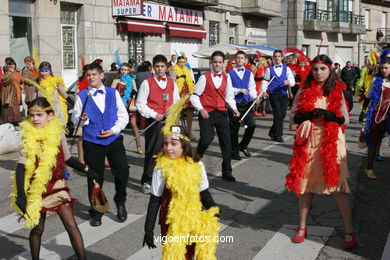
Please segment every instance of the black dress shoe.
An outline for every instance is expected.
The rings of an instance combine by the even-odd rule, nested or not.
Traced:
[[[240,149],[240,151],[242,151],[246,157],[252,157],[251,153],[245,148],[246,149]]]
[[[277,137],[277,139],[276,137],[274,141],[281,143],[284,143],[284,139],[281,137]]]
[[[231,159],[234,160],[241,160],[242,159],[238,153],[234,153],[233,155],[232,153]]]
[[[126,209],[124,205],[118,205],[117,208],[117,218],[119,222],[125,222],[127,219],[127,213]]]
[[[102,223],[101,218],[97,217],[91,217],[89,221],[89,224],[92,226],[100,226]]]
[[[222,179],[227,181],[234,182],[237,180],[230,174],[223,174],[222,177]]]

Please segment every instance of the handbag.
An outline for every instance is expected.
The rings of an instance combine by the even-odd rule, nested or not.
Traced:
[[[131,98],[128,108],[129,112],[136,112],[137,110],[137,108],[135,102],[135,98]]]

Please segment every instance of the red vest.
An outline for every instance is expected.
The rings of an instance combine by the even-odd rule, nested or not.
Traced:
[[[160,114],[164,114],[170,107],[173,103],[174,87],[174,82],[172,78],[168,77],[167,78],[167,85],[165,89],[161,89],[153,76],[150,77],[146,79],[148,81],[149,87],[149,94],[147,102],[147,105],[156,112]],[[164,100],[164,96],[166,96],[167,100]]]
[[[204,75],[206,79],[206,85],[204,91],[200,97],[200,101],[202,105],[207,112],[210,112],[214,110],[226,111],[226,104],[225,100],[226,92],[227,81],[227,77],[226,73],[222,73],[222,81],[221,86],[217,89],[214,84],[212,80],[211,71],[207,71],[209,72],[204,73]]]

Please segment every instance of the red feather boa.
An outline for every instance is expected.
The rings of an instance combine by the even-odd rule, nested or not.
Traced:
[[[330,188],[337,186],[339,181],[339,166],[337,163],[337,146],[339,127],[341,127],[338,123],[325,121],[324,131],[322,136],[320,153],[322,157],[323,171],[325,181],[329,189]],[[307,147],[308,143],[298,144],[295,140],[293,147],[293,155],[289,165],[290,172],[286,177],[286,183],[285,185],[289,191],[293,191],[298,195],[301,193],[300,182],[304,177],[304,169],[308,161]],[[322,88],[318,87],[312,82],[311,88],[302,89],[301,94],[300,101],[296,110],[302,113],[314,110],[317,99],[323,95]],[[345,87],[345,84],[336,81],[335,89],[330,93],[327,99],[328,105],[327,110],[335,113],[338,117],[342,117],[341,110],[342,100],[343,96],[342,91]]]

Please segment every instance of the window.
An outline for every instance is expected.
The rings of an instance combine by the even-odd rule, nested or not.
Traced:
[[[135,60],[138,65],[144,61],[144,38],[142,33],[136,32],[128,32],[128,51],[129,59],[131,59]]]
[[[60,17],[61,29],[62,51],[62,70],[73,70],[77,68],[76,41],[77,37],[76,36],[76,28],[77,20],[76,16],[77,6],[73,5],[74,4],[61,3]]]
[[[209,46],[211,46],[215,45],[219,43],[219,35],[218,37],[219,29],[219,22],[210,21],[209,24]]]
[[[382,12],[381,23],[381,28],[385,28],[386,30],[387,26],[387,14],[386,12]]]
[[[237,25],[235,24],[229,24],[229,43],[231,44],[235,44],[236,42],[236,31]]]
[[[302,45],[303,52],[306,56],[310,57],[310,51],[309,53],[310,45]]]
[[[365,26],[368,31],[370,28],[370,17],[371,19],[370,15],[370,11],[371,10],[367,9],[365,11]]]
[[[306,0],[305,3],[304,19],[307,20],[311,20],[316,19],[316,2],[314,1],[310,1]]]

